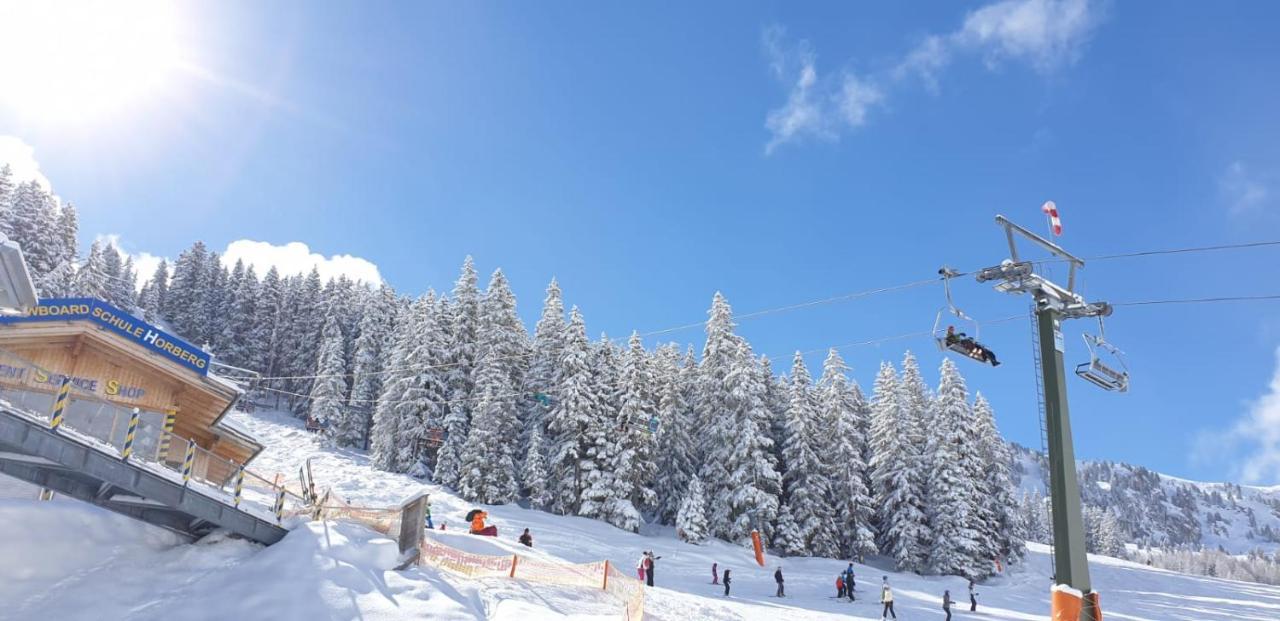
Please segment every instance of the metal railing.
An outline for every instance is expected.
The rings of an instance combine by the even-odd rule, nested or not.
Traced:
[[[0,385],[0,399],[22,415],[45,423],[57,432],[151,470],[185,486],[195,485],[206,494],[253,515],[279,524],[286,517],[309,512],[308,503],[300,496],[286,489],[282,482],[270,480],[245,468],[238,462],[218,455],[199,445],[192,439],[180,436],[166,429],[166,415],[147,411],[107,400],[84,387],[85,381],[50,371],[11,351],[0,348],[0,377],[22,385]]]

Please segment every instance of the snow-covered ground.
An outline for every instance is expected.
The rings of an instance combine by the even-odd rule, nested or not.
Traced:
[[[354,524],[300,524],[283,542],[269,548],[215,536],[187,545],[166,532],[78,503],[8,499],[0,501],[0,619],[373,619],[619,619],[621,605],[599,590],[544,586],[497,578],[473,582],[427,568],[395,572],[395,544]],[[858,565],[858,602],[835,601],[834,579],[845,562],[821,558],[770,558],[767,568],[756,567],[748,549],[716,541],[697,547],[677,541],[669,528],[652,528],[641,534],[626,533],[594,520],[553,515],[512,506],[488,507],[501,536],[493,540],[462,534],[464,513],[473,506],[437,488],[404,476],[373,471],[362,452],[321,449],[296,420],[275,413],[236,414],[237,421],[269,445],[253,466],[259,473],[293,476],[308,456],[318,485],[330,487],[353,504],[387,507],[425,488],[432,494],[434,519],[450,528],[441,537],[448,545],[497,555],[520,549],[513,539],[528,526],[535,537],[535,552],[574,562],[609,560],[621,568],[632,568],[644,549],[658,553],[657,586],[646,593],[646,618],[686,621],[706,619],[879,619],[878,582],[887,574],[896,594],[899,619],[942,619],[940,600],[947,588],[956,599],[966,599],[963,579],[891,573],[882,564]],[[1091,562],[1094,585],[1101,591],[1107,619],[1130,621],[1280,620],[1280,588],[1161,571],[1114,559],[1095,557]],[[979,616],[958,610],[955,619],[1046,620],[1050,560],[1045,547],[1033,547],[1027,563],[979,587]],[[712,562],[733,570],[733,592],[728,599],[709,581]],[[782,566],[789,597],[774,599],[773,569]]]

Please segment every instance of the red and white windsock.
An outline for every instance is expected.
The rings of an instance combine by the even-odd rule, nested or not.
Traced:
[[[1058,211],[1053,201],[1046,201],[1042,206],[1042,212],[1048,217],[1050,226],[1054,235],[1059,237],[1062,233],[1062,226]]]

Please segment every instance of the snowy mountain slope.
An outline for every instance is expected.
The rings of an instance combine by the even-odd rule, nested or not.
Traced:
[[[215,536],[194,544],[182,544],[169,534],[77,502],[0,501],[0,602],[0,619],[326,619],[618,619],[620,604],[595,589],[539,586],[505,579],[466,580],[425,567],[393,572],[394,544],[354,524],[301,524],[282,542],[268,549]],[[449,526],[444,533],[432,533],[448,545],[483,553],[504,554],[517,551],[580,563],[608,558],[621,568],[630,568],[644,549],[658,553],[657,587],[647,591],[646,620],[757,619],[879,619],[878,578],[887,574],[895,590],[898,616],[906,620],[941,618],[940,597],[946,588],[963,601],[966,585],[960,578],[899,574],[885,571],[880,561],[858,566],[858,602],[834,601],[834,577],[846,564],[833,559],[770,557],[768,568],[756,567],[748,549],[718,541],[699,546],[679,542],[668,527],[633,534],[590,519],[554,515],[513,506],[490,507],[492,520],[501,530],[496,540],[462,534],[463,515],[472,506],[445,491],[405,476],[374,471],[362,453],[321,448],[296,420],[278,413],[235,416],[269,446],[255,464],[263,472],[277,470],[291,478],[309,456],[318,485],[331,486],[353,503],[388,506],[424,488],[432,493],[434,519]],[[1171,573],[1105,557],[1092,557],[1093,580],[1102,593],[1108,618],[1135,621],[1273,620],[1280,617],[1280,588]],[[1016,621],[1046,619],[1049,560],[1046,548],[1032,544],[1027,563],[978,587],[981,618]],[[732,598],[710,583],[711,562],[733,571]],[[788,598],[775,599],[772,572],[777,565],[784,569]],[[526,526],[535,535],[535,550],[522,549],[513,539]]]
[[[1280,488],[1243,486],[1235,484],[1197,482],[1161,474],[1140,466],[1107,461],[1078,463],[1078,470],[1083,502],[1086,506],[1111,511],[1118,517],[1131,542],[1147,546],[1202,546],[1213,549],[1220,547],[1231,554],[1242,554],[1255,549],[1273,552],[1280,550]],[[1044,494],[1043,473],[1045,461],[1041,453],[1013,444],[1013,463],[1011,471],[1023,492]]]

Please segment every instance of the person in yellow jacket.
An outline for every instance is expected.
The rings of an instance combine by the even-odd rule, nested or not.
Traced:
[[[882,621],[888,619],[890,615],[896,620],[896,613],[893,606],[893,593],[888,581],[887,576],[883,577],[881,600],[883,606],[882,617]]]

